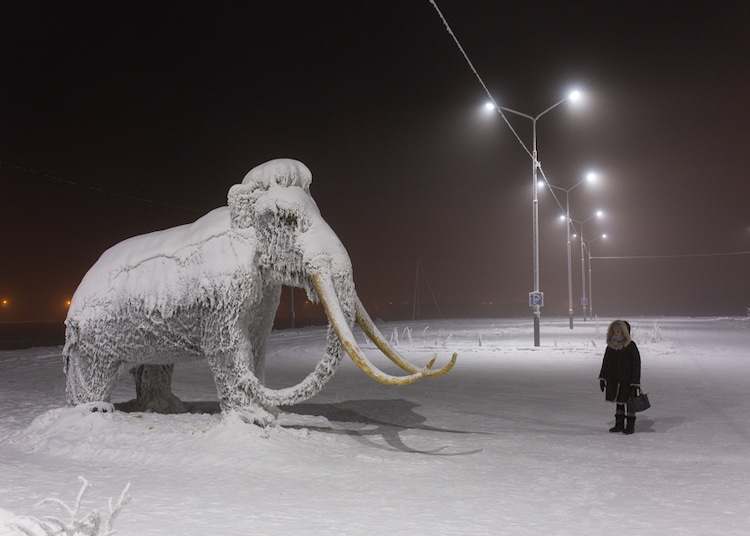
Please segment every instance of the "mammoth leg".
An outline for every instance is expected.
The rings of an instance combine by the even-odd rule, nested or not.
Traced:
[[[68,405],[74,405],[96,403],[109,403],[119,369],[119,363],[106,357],[92,358],[79,354],[75,349],[66,354],[65,359],[66,387],[66,400]],[[104,411],[103,406],[100,410]]]
[[[270,283],[262,293],[262,299],[256,310],[253,312],[252,319],[248,318],[244,320],[243,324],[247,325],[247,334],[252,354],[252,361],[248,363],[253,373],[261,383],[265,383],[265,368],[268,339],[272,329],[281,294],[281,285]]]
[[[140,365],[130,369],[136,385],[136,400],[133,410],[140,411],[150,411],[160,413],[185,413],[187,409],[181,400],[171,392],[171,381],[174,368],[173,364],[167,365]]]
[[[222,413],[236,412],[247,422],[266,427],[275,421],[275,415],[262,406],[259,400],[243,387],[243,379],[251,377],[258,381],[247,365],[247,356],[251,355],[247,346],[230,354],[214,354],[206,356],[213,374]]]

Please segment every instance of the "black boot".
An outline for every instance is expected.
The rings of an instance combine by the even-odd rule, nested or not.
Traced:
[[[609,432],[622,432],[626,429],[624,427],[625,415],[616,414],[615,417],[615,426],[609,429]]]
[[[632,434],[634,433],[634,429],[636,418],[636,416],[628,416],[627,419],[627,425],[623,432],[625,434]]]

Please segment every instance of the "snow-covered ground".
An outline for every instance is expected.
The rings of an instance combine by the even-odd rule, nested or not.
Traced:
[[[284,411],[276,428],[264,430],[213,413],[173,415],[86,412],[64,406],[64,380],[60,347],[0,352],[0,534],[12,534],[2,524],[14,516],[65,516],[55,505],[33,506],[48,497],[73,505],[83,476],[93,485],[82,501],[81,515],[97,508],[107,519],[107,499],[117,499],[128,482],[132,499],[113,525],[120,535],[489,535],[622,534],[645,535],[747,535],[750,528],[750,318],[630,318],[642,356],[644,387],[654,406],[638,416],[635,435],[609,434],[615,408],[604,401],[597,380],[608,320],[581,322],[571,332],[566,319],[542,319],[542,347],[533,347],[531,316],[521,319],[448,320],[380,324],[382,332],[397,335],[400,349],[412,362],[425,362],[437,351],[439,365],[458,351],[458,364],[448,375],[401,388],[374,383],[347,360],[318,397]],[[325,328],[274,331],[268,357],[267,382],[275,387],[295,383],[310,371],[324,351]],[[209,410],[217,406],[214,385],[205,361],[176,367],[174,390],[182,399]],[[118,382],[114,402],[134,398],[133,381],[126,375]],[[384,370],[391,370],[369,343],[362,346]]]

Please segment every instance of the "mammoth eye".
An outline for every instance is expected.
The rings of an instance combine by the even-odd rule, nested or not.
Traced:
[[[292,214],[288,214],[283,216],[282,215],[282,219],[287,225],[292,225],[297,223],[297,219],[296,215]]]

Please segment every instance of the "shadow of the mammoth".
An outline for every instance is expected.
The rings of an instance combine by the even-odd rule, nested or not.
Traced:
[[[433,449],[416,449],[405,444],[400,434],[412,430],[435,432],[439,434],[486,434],[482,432],[437,427],[426,424],[427,418],[413,410],[420,405],[404,399],[353,400],[334,403],[307,403],[279,408],[288,414],[303,416],[323,417],[335,426],[305,425],[293,425],[292,428],[303,428],[329,434],[347,435],[376,448],[413,453],[448,456],[476,454],[483,449],[458,452],[445,452],[449,448],[444,446]],[[381,438],[387,445],[375,443],[376,438]]]
[[[427,425],[427,418],[414,410],[420,405],[405,399],[371,399],[369,400],[352,400],[335,403],[304,403],[292,406],[280,406],[281,416],[290,417],[293,422],[295,417],[321,417],[325,422],[320,419],[302,423],[280,424],[282,428],[303,429],[328,434],[349,436],[371,447],[405,452],[445,456],[466,455],[481,452],[482,449],[458,452],[445,452],[449,447],[443,446],[433,449],[416,449],[405,444],[400,434],[413,430],[419,430],[438,434],[438,438],[443,434],[486,434],[486,432],[452,429]],[[147,411],[165,414],[221,414],[218,401],[180,401],[180,405],[171,405],[159,408],[144,408],[136,398],[125,402],[119,402],[114,404],[116,410],[128,413],[142,412]],[[382,439],[386,446],[377,440]]]

